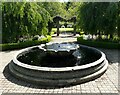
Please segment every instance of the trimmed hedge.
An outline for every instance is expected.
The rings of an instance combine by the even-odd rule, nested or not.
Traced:
[[[47,37],[40,40],[38,40],[32,41],[32,40],[24,42],[16,43],[10,43],[4,44],[0,44],[0,48],[2,51],[9,50],[18,49],[25,48],[30,46],[39,45],[40,44],[49,42],[51,40],[51,36],[47,36]]]
[[[98,41],[90,40],[92,41],[88,40],[84,40],[80,37],[78,37],[77,40],[78,43],[81,44],[90,46],[100,48],[113,49],[120,49],[120,44],[118,43],[108,42],[102,41]]]

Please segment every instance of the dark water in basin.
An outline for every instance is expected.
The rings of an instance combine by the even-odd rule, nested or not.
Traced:
[[[29,52],[26,52],[20,55],[19,55],[17,59],[21,62],[26,64],[38,66],[45,67],[70,67],[80,65],[78,66],[83,65],[84,65],[95,61],[99,59],[101,56],[100,54],[88,49],[89,50],[82,48],[84,49],[80,48],[82,49],[79,49],[80,55],[81,53],[81,57],[82,58],[78,59],[74,56],[73,55],[65,56],[51,56],[46,53],[43,51],[39,49],[30,50]]]

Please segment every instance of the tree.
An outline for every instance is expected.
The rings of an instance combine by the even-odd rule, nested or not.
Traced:
[[[60,2],[38,2],[38,6],[39,5],[46,9],[50,14],[50,15],[52,18],[58,15],[62,17],[64,17],[66,14],[65,8],[65,4]]]
[[[49,17],[48,28],[49,34],[50,32],[51,31],[53,26],[54,26],[54,22],[53,21],[54,17],[58,16],[65,17],[66,14],[65,5],[64,3],[56,2],[38,2],[37,4],[42,7],[46,9],[44,10],[47,10],[49,13],[51,17],[50,19]],[[58,26],[58,23],[57,24]],[[57,31],[57,33],[58,33],[58,32]]]
[[[2,38],[3,43],[13,42],[17,42],[20,36],[29,36],[38,34],[40,35],[44,34],[49,18],[50,17],[48,12],[43,8],[39,6],[35,3],[27,2],[4,2],[6,3],[2,3],[2,24],[3,30],[2,34],[3,38],[2,36],[3,40]],[[39,11],[40,10],[42,11]]]
[[[96,18],[95,13],[95,8],[93,4],[94,3],[85,3],[81,4],[81,5],[78,10],[79,10],[78,13],[78,17],[77,15],[78,20],[78,24],[77,22],[79,28],[80,28],[87,33],[94,33],[96,31],[95,20],[95,16]]]
[[[66,2],[66,8],[65,6],[66,12],[66,18],[69,19],[77,15],[77,11],[79,6],[80,6],[81,3],[79,2]]]
[[[118,16],[117,23],[118,33],[119,38],[120,36],[120,2],[118,2]]]
[[[116,30],[117,14],[117,3],[111,2],[105,2],[107,3],[103,2],[105,3],[99,2],[100,3],[96,2],[90,2],[88,3],[84,3],[80,5],[82,6],[79,6],[78,11],[79,9],[78,13],[78,17],[77,15],[78,21],[77,26],[83,30],[87,33],[95,34],[97,33],[101,34],[105,34],[109,35],[107,34],[113,35],[113,34]],[[112,39],[112,36],[111,37]]]
[[[59,30],[60,26],[59,22],[61,21],[65,21],[64,20],[63,18],[59,16],[55,16],[53,19],[53,20],[57,27],[57,36],[59,36],[60,31]]]
[[[116,3],[109,3],[109,5],[106,9],[105,13],[105,17],[106,21],[105,19],[106,24],[104,24],[104,30],[105,34],[110,34],[110,38],[112,39],[113,38],[113,34],[116,33],[117,22],[118,12],[118,4]]]

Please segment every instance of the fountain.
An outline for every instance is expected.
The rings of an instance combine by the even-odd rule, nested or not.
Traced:
[[[51,55],[58,56],[63,56],[72,55],[73,52],[77,50],[75,49],[78,49],[80,47],[76,44],[72,43],[63,43],[59,44],[61,43],[57,43],[51,44],[53,43],[48,43],[46,44],[42,44],[40,49],[44,50],[44,52],[46,52]]]
[[[90,47],[73,43],[48,43],[46,44],[42,44],[40,45],[27,48],[21,50],[15,55],[11,64],[9,64],[9,69],[12,75],[13,75],[16,77],[29,82],[37,84],[51,87],[55,87],[68,86],[78,84],[89,81],[101,76],[107,69],[108,63],[108,62],[104,53],[97,49]]]

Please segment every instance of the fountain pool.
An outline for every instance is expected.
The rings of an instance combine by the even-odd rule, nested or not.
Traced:
[[[108,62],[104,53],[99,50],[98,49],[86,46],[73,43],[46,43],[48,44],[44,44],[27,48],[21,50],[15,55],[11,64],[9,64],[9,69],[12,75],[13,75],[18,78],[20,78],[25,81],[37,84],[42,85],[49,87],[53,87],[68,86],[77,84],[89,81],[96,78],[100,76],[107,70]]]

